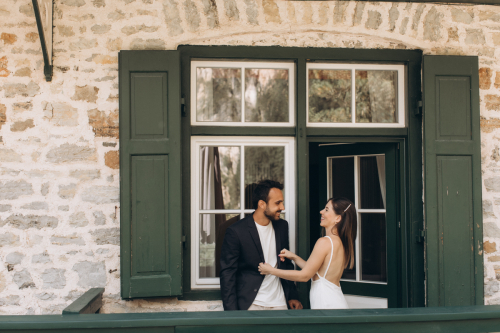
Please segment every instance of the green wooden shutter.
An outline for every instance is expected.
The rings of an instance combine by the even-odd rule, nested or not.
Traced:
[[[449,306],[483,304],[482,212],[481,189],[480,133],[478,57],[442,56],[424,56],[423,68],[424,96],[424,183],[425,199],[427,300],[428,306]]]
[[[123,298],[182,295],[181,276],[182,270],[181,251],[181,158],[180,127],[181,123],[180,86],[180,59],[178,51],[121,51],[119,55],[120,147],[121,263],[121,294]]]

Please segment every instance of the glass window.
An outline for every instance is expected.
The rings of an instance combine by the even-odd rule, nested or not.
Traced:
[[[191,70],[191,100],[191,125],[206,126],[294,126],[294,100],[294,63],[265,62],[191,61]]]
[[[251,214],[254,210],[252,204],[252,194],[256,183],[263,179],[273,179],[284,184],[285,209],[281,217],[290,223],[290,249],[295,249],[295,232],[294,211],[286,208],[294,206],[294,138],[264,137],[192,137],[191,152],[191,171],[192,215],[191,250],[193,254],[191,262],[192,282],[192,289],[210,289],[219,287],[220,259],[221,247],[227,228],[245,216]]]
[[[404,65],[390,65],[310,63],[306,65],[308,71],[307,90],[308,94],[307,103],[307,122],[309,127],[405,127],[404,111],[405,107],[404,98]]]

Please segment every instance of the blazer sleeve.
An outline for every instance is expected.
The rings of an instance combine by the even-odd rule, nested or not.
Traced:
[[[240,254],[240,243],[237,234],[232,228],[228,228],[226,232],[221,250],[220,265],[221,268],[220,273],[220,287],[224,310],[238,310],[236,287],[236,275],[238,267],[238,263]]]
[[[288,300],[297,300],[299,299],[299,295],[296,286],[295,282],[287,280],[283,280],[288,286],[289,293],[288,298]],[[285,222],[285,228],[284,243],[284,248],[289,249],[289,227],[288,222]],[[287,259],[286,258],[284,263],[285,265],[284,269],[290,270],[294,270],[295,269],[293,264],[291,260]]]

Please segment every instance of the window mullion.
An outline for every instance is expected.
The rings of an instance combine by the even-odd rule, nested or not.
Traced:
[[[356,281],[361,281],[361,266],[360,262],[361,256],[361,251],[360,247],[361,239],[360,241],[361,233],[361,215],[358,210],[357,214],[358,226],[357,231],[357,235],[355,243],[356,249]],[[355,207],[360,207],[359,175],[359,156],[355,156],[354,160],[355,176]]]
[[[242,67],[241,72],[241,90],[242,88],[241,95],[241,123],[244,123],[245,121],[245,98],[244,94],[245,90],[245,67]]]
[[[355,88],[355,70],[354,67],[351,71],[351,123],[354,124],[355,122],[355,96],[356,92]]]

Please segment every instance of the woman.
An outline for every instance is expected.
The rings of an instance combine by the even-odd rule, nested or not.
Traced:
[[[305,282],[312,278],[310,297],[311,309],[336,309],[349,308],[339,285],[344,269],[348,268],[352,269],[354,265],[354,245],[357,229],[357,214],[353,203],[346,198],[328,199],[327,204],[321,212],[321,225],[326,231],[326,237],[319,238],[307,262],[287,249],[282,250],[279,256],[282,262],[286,258],[294,261],[301,269],[300,271],[284,270],[277,269],[265,263],[260,263],[259,270],[263,275],[271,274],[287,280]]]

